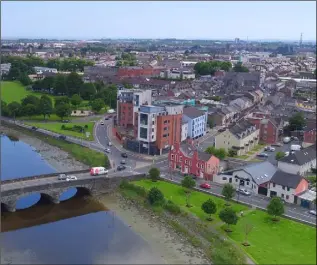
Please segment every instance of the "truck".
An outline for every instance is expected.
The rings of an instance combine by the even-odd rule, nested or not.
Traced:
[[[102,167],[92,167],[90,171],[90,175],[93,176],[99,175],[108,174],[108,170],[106,168]]]
[[[291,151],[296,151],[301,150],[301,146],[299,145],[291,145],[291,148],[290,146]]]
[[[288,143],[292,140],[291,139],[290,137],[286,137],[283,139],[283,143],[287,144]]]

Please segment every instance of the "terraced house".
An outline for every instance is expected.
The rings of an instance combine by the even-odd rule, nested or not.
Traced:
[[[236,151],[237,155],[243,155],[251,150],[258,144],[259,140],[259,129],[254,125],[245,119],[238,124],[233,125],[221,133],[215,136],[215,148],[220,149],[218,148],[223,148],[227,151],[232,150]]]

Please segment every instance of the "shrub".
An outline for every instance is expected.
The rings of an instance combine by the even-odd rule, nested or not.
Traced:
[[[171,213],[177,215],[181,213],[181,211],[180,207],[172,202],[173,201],[168,200],[164,205],[164,209],[165,209]]]
[[[148,194],[148,199],[150,203],[150,204],[155,205],[162,205],[164,201],[164,196],[163,194],[158,188],[154,187],[152,188],[151,188]]]
[[[85,127],[83,128],[88,129],[88,125],[87,124],[83,126]]]
[[[63,124],[61,127],[62,130],[65,130],[66,126]]]

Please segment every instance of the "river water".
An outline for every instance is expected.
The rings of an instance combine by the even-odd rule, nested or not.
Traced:
[[[154,264],[165,263],[153,251],[149,244],[138,235],[113,212],[101,203],[90,197],[75,197],[76,189],[71,189],[60,196],[61,203],[57,205],[40,205],[36,204],[40,197],[39,193],[20,199],[17,203],[17,211],[13,213],[1,213],[1,264]],[[33,175],[56,172],[32,147],[20,141],[13,141],[5,136],[1,136],[1,180],[10,179]]]

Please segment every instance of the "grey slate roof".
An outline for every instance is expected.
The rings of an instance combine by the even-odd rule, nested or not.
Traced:
[[[192,107],[187,107],[185,108],[184,109],[183,114],[192,119],[194,119],[204,115],[205,113],[206,112],[196,109],[198,108]]]
[[[227,171],[223,173],[228,173],[232,172],[233,174],[232,175],[234,176],[234,172],[237,171],[242,170],[249,174],[252,178],[254,182],[258,185],[268,182],[269,182],[277,170],[277,168],[269,162],[265,161],[266,162],[257,163],[253,163],[243,167],[228,171]]]
[[[276,171],[271,180],[271,182],[276,184],[279,185],[295,189],[303,178],[303,177],[294,174],[290,174],[280,170]]]
[[[314,145],[309,147],[298,151],[295,151],[287,156],[286,156],[280,160],[281,162],[298,165],[300,166],[305,164],[315,159],[316,159],[316,144]]]
[[[198,155],[199,160],[208,161],[212,156],[213,155],[202,152],[198,150],[193,146],[189,144],[185,143],[182,143],[180,146],[181,151],[187,156],[191,158],[196,150]]]
[[[229,127],[229,131],[237,137],[237,138],[242,139],[254,132],[256,129],[256,128],[253,124],[246,120],[242,120],[238,124],[232,125],[234,126]],[[241,135],[242,134],[244,135]]]

